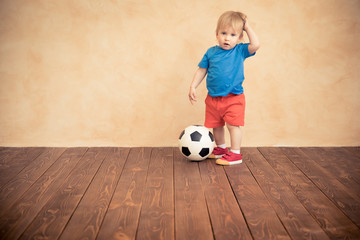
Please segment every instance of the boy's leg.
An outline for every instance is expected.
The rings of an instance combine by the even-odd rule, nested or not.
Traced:
[[[227,123],[227,127],[229,131],[231,140],[231,150],[235,151],[239,151],[238,153],[240,153],[241,142],[242,140],[242,133],[241,128],[240,126],[236,126],[228,124]]]
[[[223,156],[223,155],[227,153],[227,149],[225,143],[225,131],[224,126],[220,126],[222,127],[213,128],[213,132],[215,140],[217,147],[215,147],[212,153],[212,154],[209,155],[208,158],[219,158]]]
[[[241,126],[245,125],[244,124],[245,102],[245,98],[244,94],[238,95],[229,95],[225,99],[224,104],[226,107],[225,115],[224,116],[224,120],[227,124],[227,127],[229,131],[231,140],[231,151],[224,155],[216,161],[217,164],[224,165],[229,165],[238,164],[242,162],[242,154],[241,156],[240,151],[242,136]]]
[[[240,149],[242,137],[242,134],[240,126],[236,126],[228,124],[227,125],[228,129],[230,133],[231,143],[231,151],[216,161],[217,164],[222,165],[230,165],[242,163],[242,156],[240,153]]]
[[[213,132],[215,140],[216,145],[221,145],[225,144],[225,133],[224,126],[220,126],[222,127],[213,128]]]

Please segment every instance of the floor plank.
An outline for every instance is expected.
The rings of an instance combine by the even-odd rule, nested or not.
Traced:
[[[6,184],[0,189],[0,204],[1,208],[0,213],[6,211],[17,199],[21,197],[36,180],[56,161],[65,150],[65,148],[48,148],[41,153],[41,155],[32,161],[30,161],[29,165],[24,168],[18,175],[13,178]]]
[[[0,215],[0,234],[3,239],[18,239],[42,208],[62,184],[64,180],[73,169],[88,148],[68,148],[61,156],[26,192],[22,196],[22,197],[12,204],[11,208]]]
[[[281,148],[283,151],[300,170],[330,199],[334,202],[337,207],[341,210],[360,228],[360,198],[353,191],[342,184],[334,175],[323,168],[316,162],[318,161],[312,160],[317,156],[313,155],[311,158],[304,152],[305,148],[295,149],[285,148]]]
[[[132,148],[129,154],[114,194],[103,222],[98,235],[98,239],[108,240],[109,239],[135,239],[142,203],[142,195],[145,188],[146,180],[151,154],[151,148]]]
[[[199,170],[199,166],[197,162],[193,162],[186,160],[180,152],[176,148],[174,151],[174,188],[176,189],[175,194],[175,227],[176,239],[201,240],[209,240],[213,239],[213,235],[204,194],[204,190],[201,183],[201,178]]]
[[[234,196],[223,167],[215,164],[215,160],[208,160],[199,163],[202,182],[205,191],[205,195],[209,213],[213,229],[215,239],[252,239],[251,235],[235,197]]]
[[[20,152],[12,156],[12,158],[6,159],[6,158],[1,161],[0,170],[0,187],[3,187],[8,181],[14,177],[25,168],[28,164],[39,156],[44,150],[44,148],[22,148]]]
[[[285,183],[283,181],[276,172],[255,147],[250,149],[246,148],[242,150],[247,165],[259,184],[261,188],[269,200],[271,205],[275,210],[286,228],[292,239],[302,239],[306,238],[311,239],[329,239],[325,232],[321,229],[319,225],[309,214],[293,193],[290,187]]]
[[[146,184],[146,187],[142,199],[142,206],[138,229],[137,232],[136,239],[150,239],[169,240],[174,239],[174,202],[173,195],[174,197],[173,180],[173,148],[154,148],[152,151]]]
[[[129,152],[130,148],[110,148],[109,152],[100,168],[74,213],[63,232],[60,238],[65,240],[72,239],[95,239],[98,233],[111,199],[115,190],[115,188],[121,174]],[[89,209],[93,209],[90,212]]]
[[[21,235],[20,239],[37,239],[41,238],[52,239],[56,239],[59,237],[87,188],[101,164],[109,152],[109,148],[89,148],[88,150],[80,160],[73,170],[63,182],[62,186],[58,190],[46,204],[27,228],[25,232]]]
[[[24,148],[16,147],[18,148],[6,147],[1,147],[0,154],[0,172],[2,168],[12,162],[12,158],[13,160],[15,156],[20,153],[20,152],[25,150]]]
[[[16,148],[0,147],[0,171],[3,184],[0,188],[0,239],[185,239],[329,239],[360,239],[360,200],[358,189],[360,166],[359,147],[324,148],[242,148],[243,164],[231,166],[217,166],[214,160],[206,160],[199,162],[191,162],[184,158],[177,148],[120,148],[116,147],[86,148]]]
[[[319,164],[322,168],[326,169],[329,173],[336,177],[339,181],[353,191],[360,197],[360,176],[358,171],[360,168],[360,161],[356,161],[359,159],[353,159],[352,160],[353,156],[348,156],[343,152],[341,148],[302,148],[303,152]]]
[[[357,162],[359,162],[360,160],[360,147],[343,147],[344,150],[348,152],[348,154],[357,158]]]
[[[339,239],[343,238],[348,239],[360,239],[360,232],[358,228],[341,210],[337,208],[335,204],[329,200],[327,196],[317,188],[315,184],[300,171],[286,156],[280,148],[259,148],[260,151],[272,167],[291,188],[296,196],[305,207],[312,217],[317,220],[318,223],[331,239]]]
[[[243,212],[254,239],[291,239],[279,218],[267,199],[245,163],[224,168],[228,177],[237,200]]]

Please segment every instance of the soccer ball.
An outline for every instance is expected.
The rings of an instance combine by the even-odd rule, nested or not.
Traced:
[[[206,127],[197,125],[193,125],[186,128],[182,132],[179,137],[179,147],[181,154],[190,160],[195,161],[200,161],[206,159],[212,152],[214,148],[214,138],[212,133]]]

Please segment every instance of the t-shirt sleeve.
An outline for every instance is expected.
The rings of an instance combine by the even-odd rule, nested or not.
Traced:
[[[199,64],[198,63],[198,67],[205,68],[207,69],[209,66],[208,52],[206,52],[203,57]]]
[[[250,54],[248,49],[249,43],[241,43],[240,46],[239,50],[244,58],[244,59],[255,55],[257,53],[255,52],[252,54]]]

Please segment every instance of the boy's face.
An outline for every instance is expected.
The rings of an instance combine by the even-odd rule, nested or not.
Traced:
[[[241,33],[239,31],[235,31],[235,29],[231,26],[221,28],[218,32],[216,36],[220,47],[225,50],[229,50],[235,47],[240,41],[240,37]]]

